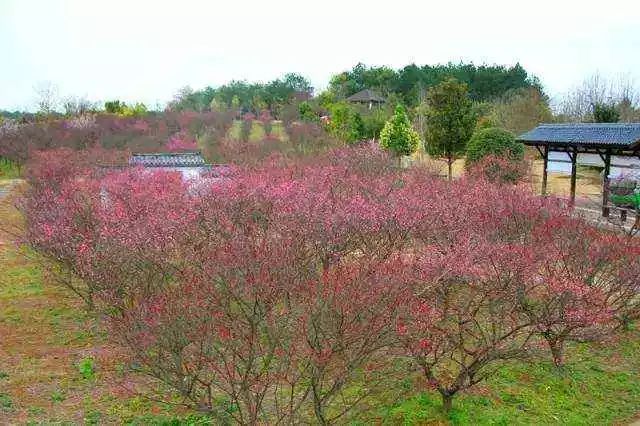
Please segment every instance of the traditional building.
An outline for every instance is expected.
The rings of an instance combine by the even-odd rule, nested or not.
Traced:
[[[132,154],[128,165],[136,167],[140,166],[146,169],[154,170],[177,171],[181,173],[184,179],[194,179],[212,171],[215,168],[210,164],[208,164],[200,152],[196,151],[192,152],[158,153]],[[228,166],[216,166],[216,168],[223,167]]]
[[[542,182],[542,193],[546,195],[547,180],[549,161],[553,161],[559,155],[565,154],[571,169],[571,183],[570,198],[572,205],[575,201],[577,164],[582,162],[603,167],[602,212],[604,216],[609,216],[609,180],[612,175],[612,164],[618,170],[640,167],[640,123],[573,123],[569,124],[542,124],[517,138],[526,145],[535,147],[541,155],[544,162]]]
[[[373,106],[378,106],[386,102],[383,97],[369,89],[365,89],[352,95],[347,98],[347,102],[357,103],[365,105],[368,105],[368,109],[372,109]]]

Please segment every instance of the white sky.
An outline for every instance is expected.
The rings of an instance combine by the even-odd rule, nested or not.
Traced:
[[[61,95],[85,96],[92,100],[120,99],[145,102],[151,106],[168,101],[180,87],[187,85],[197,88],[220,85],[232,79],[268,81],[292,70],[307,76],[317,89],[326,86],[330,75],[350,68],[360,61],[370,65],[386,65],[397,68],[412,62],[419,64],[467,61],[513,65],[519,61],[527,70],[539,76],[549,94],[558,95],[597,71],[607,77],[625,74],[640,83],[640,0],[538,0],[525,2],[516,0],[381,1],[339,0],[206,1],[78,0],[0,0],[0,109],[33,109],[35,100],[34,86],[45,81],[55,83]]]

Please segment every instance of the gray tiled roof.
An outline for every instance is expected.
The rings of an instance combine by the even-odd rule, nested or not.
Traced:
[[[205,167],[210,166],[199,152],[182,152],[180,153],[163,153],[141,154],[135,154],[129,159],[129,165],[149,167]]]
[[[542,124],[518,137],[518,140],[525,143],[530,143],[537,142],[572,146],[574,145],[597,146],[612,146],[628,148],[633,148],[640,147],[640,123],[572,123],[570,124]]]
[[[369,89],[365,89],[361,91],[354,94],[347,98],[347,101],[354,102],[385,102],[385,99],[381,96]]]

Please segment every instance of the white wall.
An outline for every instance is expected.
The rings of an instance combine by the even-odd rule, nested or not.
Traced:
[[[640,172],[640,159],[636,157],[622,157],[613,155],[611,159],[611,170],[610,177],[615,177],[624,174],[636,173]],[[571,174],[571,167],[570,158],[568,154],[564,152],[549,151],[549,164],[548,168],[549,172],[554,172],[567,174]],[[604,163],[598,154],[578,154],[577,164],[582,165],[586,165],[600,167],[604,167]],[[615,167],[617,166],[627,166],[625,167]]]

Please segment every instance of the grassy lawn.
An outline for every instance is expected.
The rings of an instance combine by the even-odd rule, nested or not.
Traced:
[[[440,396],[435,392],[423,392],[396,405],[384,408],[381,414],[387,424],[461,424],[504,425],[521,424],[525,425],[550,424],[589,425],[628,424],[640,410],[640,332],[633,331],[615,341],[600,345],[582,344],[571,346],[569,361],[565,371],[559,374],[549,362],[518,363],[504,368],[492,379],[454,401],[454,408],[449,416],[445,417],[440,411]]]
[[[258,120],[252,120],[248,138],[250,142],[256,143],[262,141],[266,136],[266,132],[263,123]],[[282,141],[288,140],[288,136],[282,122],[278,121],[273,121],[272,124],[271,135]],[[242,140],[242,126],[243,122],[240,120],[235,120],[229,130],[227,135],[229,139],[236,141]]]
[[[97,318],[85,312],[77,299],[65,289],[47,283],[43,261],[29,249],[11,244],[7,235],[0,232],[0,424],[213,424],[217,422],[191,416],[179,406],[157,401],[170,399],[169,392],[156,383],[135,373],[108,339]],[[576,344],[569,349],[567,370],[560,374],[545,360],[509,365],[489,381],[456,398],[452,413],[447,417],[440,411],[440,399],[437,393],[426,390],[421,379],[413,377],[389,383],[389,389],[408,385],[409,396],[396,403],[374,401],[366,419],[354,424],[370,424],[372,415],[376,424],[422,425],[427,424],[572,424],[628,424],[640,411],[640,332],[636,330],[604,344]],[[9,202],[0,203],[0,230],[19,223],[21,218]]]
[[[15,163],[4,158],[0,157],[0,185],[3,180],[16,179],[20,177],[21,172],[21,168]]]

